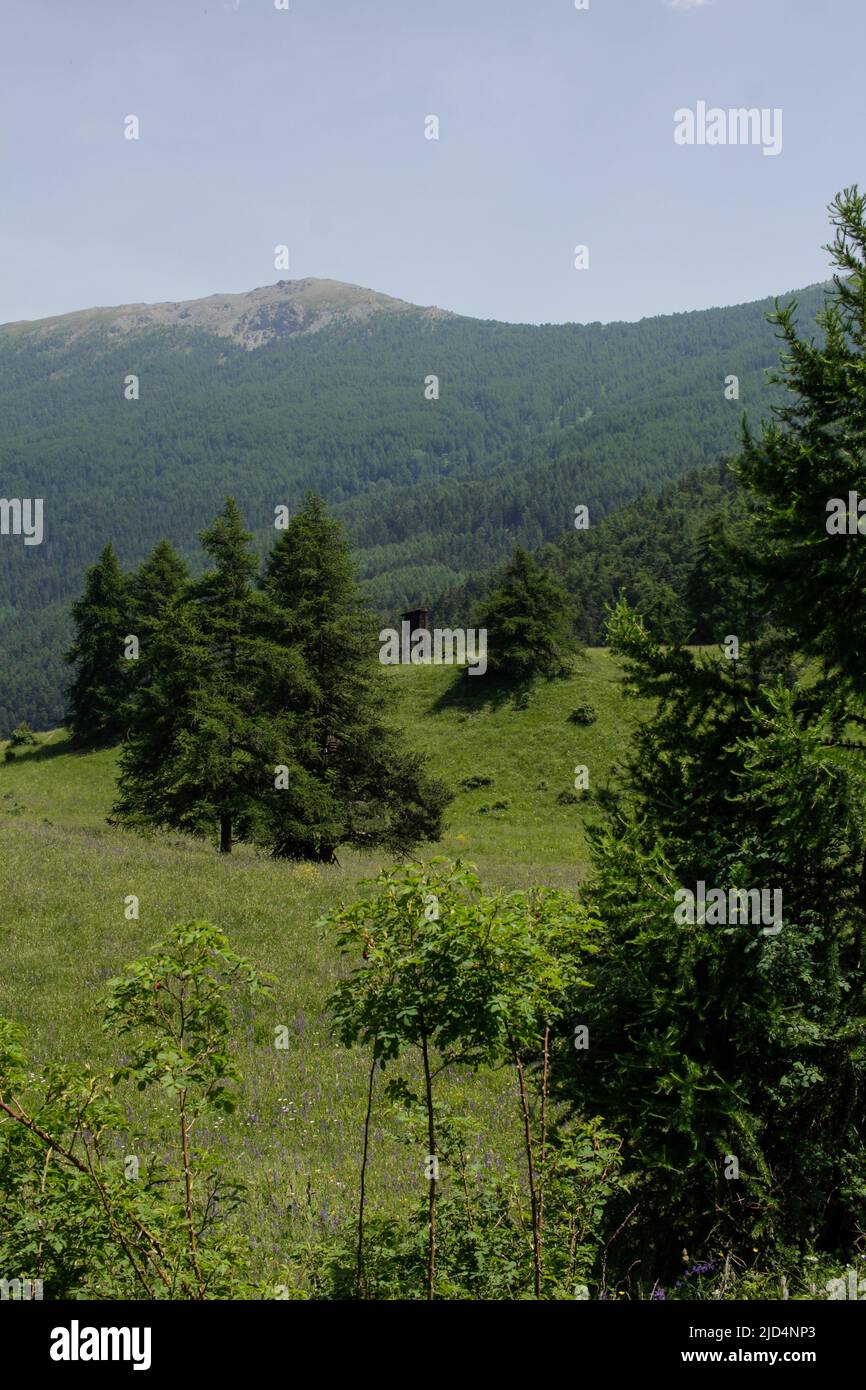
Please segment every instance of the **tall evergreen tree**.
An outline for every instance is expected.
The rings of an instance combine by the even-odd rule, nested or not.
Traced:
[[[742,505],[730,505],[709,515],[697,538],[692,566],[684,584],[684,597],[688,612],[690,629],[688,640],[700,644],[720,643],[728,634],[736,634],[741,643],[752,642],[760,635],[763,625],[763,610],[766,605],[764,590],[754,559],[754,534],[742,514]]]
[[[279,856],[330,861],[341,843],[366,848],[381,846],[400,853],[424,839],[439,839],[443,809],[450,798],[443,785],[427,776],[424,757],[407,752],[388,722],[387,686],[376,660],[376,628],[356,582],[349,543],[340,524],[329,515],[322,499],[310,493],[276,542],[266,562],[262,586],[271,614],[271,639],[300,656],[308,678],[296,710],[304,732],[303,744],[295,747],[302,774],[268,798],[273,852]]]
[[[71,610],[76,635],[64,659],[77,669],[68,688],[70,707],[68,722],[76,742],[86,745],[120,738],[123,728],[123,707],[130,685],[132,663],[124,656],[124,640],[130,633],[131,599],[129,581],[124,575],[113,546],[109,543],[103,550],[96,564],[87,570],[83,594]]]
[[[304,678],[298,655],[269,640],[264,600],[253,587],[257,564],[236,503],[231,498],[200,540],[214,566],[171,607],[141,657],[140,685],[131,704],[131,729],[122,753],[118,800],[111,815],[126,824],[162,825],[205,834],[218,827],[220,851],[230,853],[235,838],[258,839],[268,794],[283,766],[295,770],[292,749],[297,730],[291,710],[298,702],[293,687]]]
[[[480,607],[479,625],[487,630],[488,668],[502,678],[522,682],[539,675],[550,678],[567,675],[571,668],[570,657],[576,648],[570,611],[572,602],[559,583],[539,566],[527,549],[517,547],[500,580]]]
[[[191,576],[187,565],[169,541],[164,539],[158,543],[131,579],[133,623],[142,646],[162,624],[172,606],[178,601]]]
[[[635,1184],[628,1199],[640,1207],[619,1250],[624,1260],[649,1259],[663,1272],[675,1269],[681,1246],[745,1257],[760,1240],[765,1251],[799,1242],[847,1258],[857,1231],[866,1175],[861,1136],[865,1125],[866,1065],[863,1060],[864,919],[858,892],[858,847],[866,830],[865,770],[825,747],[826,726],[809,722],[809,690],[764,683],[761,669],[656,643],[636,617],[620,606],[609,634],[635,694],[660,700],[658,714],[640,727],[626,795],[593,835],[594,876],[587,894],[605,927],[599,969],[580,1014],[595,1040],[578,1077],[563,1078],[581,1109],[596,1108],[628,1135]],[[675,917],[677,894],[702,884],[729,904],[731,889],[778,891],[783,911],[778,930],[706,910],[685,925]]]
[[[827,248],[835,263],[834,287],[818,317],[819,340],[799,336],[795,320],[796,302],[778,308],[772,317],[782,341],[780,368],[774,379],[790,393],[757,437],[746,427],[737,471],[748,491],[754,514],[753,536],[761,554],[776,624],[790,635],[791,645],[820,658],[831,688],[866,695],[866,648],[857,619],[866,589],[866,520],[858,510],[858,498],[866,498],[866,196],[855,187],[840,192],[828,209],[836,238]]]
[[[776,626],[733,660],[660,644],[622,604],[614,615],[609,634],[635,693],[657,700],[657,716],[639,731],[628,793],[595,836],[592,899],[605,926],[600,967],[583,1012],[595,1041],[577,1086],[580,1107],[596,1107],[631,1137],[639,1214],[624,1240],[622,1256],[675,1263],[680,1246],[748,1255],[752,1247],[810,1246],[847,1261],[862,1228],[866,1118],[866,860],[866,772],[861,753],[838,744],[845,720],[863,720],[866,661],[852,618],[866,575],[862,536],[827,531],[828,503],[835,496],[849,512],[848,494],[866,485],[862,452],[866,422],[866,202],[852,189],[834,202],[836,287],[822,317],[823,344],[798,338],[791,309],[776,309],[783,342],[780,377],[791,393],[757,440],[747,431],[739,469],[752,517],[748,549],[760,558],[762,596]],[[731,913],[729,895],[734,889],[779,893],[781,916],[768,931]],[[726,905],[678,919],[673,906],[684,888],[695,895],[699,882]],[[795,662],[802,651],[814,658],[808,679],[798,679]],[[727,550],[732,582],[740,572],[735,549]],[[737,601],[736,584],[723,582],[718,591]],[[816,686],[814,657],[824,672]]]

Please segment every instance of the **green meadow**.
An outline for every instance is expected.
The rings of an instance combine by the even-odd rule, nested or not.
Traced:
[[[316,922],[329,908],[358,897],[358,883],[387,861],[347,852],[335,867],[279,862],[240,845],[232,856],[219,856],[213,844],[170,833],[142,836],[106,824],[114,792],[117,750],[75,753],[62,730],[40,737],[40,747],[0,762],[0,952],[0,1013],[27,1025],[33,1060],[108,1063],[117,1057],[100,1031],[99,995],[106,981],[156,943],[172,923],[198,918],[218,924],[234,947],[277,978],[274,1001],[238,1018],[235,1039],[244,1082],[237,1111],[199,1133],[198,1144],[215,1149],[232,1178],[247,1185],[248,1205],[243,1219],[264,1273],[282,1268],[294,1242],[348,1216],[353,1207],[367,1072],[367,1058],[332,1041],[325,1000],[345,965]],[[594,649],[579,662],[571,680],[537,684],[524,704],[512,696],[484,697],[450,668],[390,668],[388,677],[397,683],[397,714],[409,745],[429,754],[434,771],[455,791],[442,840],[422,852],[476,863],[485,887],[521,887],[536,881],[575,889],[588,871],[585,822],[597,813],[589,798],[570,799],[577,764],[588,767],[591,791],[603,789],[626,753],[639,708],[620,688],[616,658]],[[507,1161],[518,1140],[514,1099],[499,1074],[449,1077],[450,1099],[473,1118],[478,1156],[495,1167]],[[377,1117],[370,1183],[371,1209],[387,1210],[423,1188],[419,1155],[392,1137],[385,1116]],[[147,1154],[160,1147],[155,1118],[130,1094],[124,1152]],[[588,703],[598,718],[586,727],[568,721],[570,711]],[[127,920],[125,905],[132,894],[139,900],[139,918]],[[288,1049],[274,1047],[275,1029],[288,1027]]]

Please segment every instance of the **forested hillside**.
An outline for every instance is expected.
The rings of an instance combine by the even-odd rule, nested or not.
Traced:
[[[67,606],[103,545],[113,539],[124,565],[136,564],[165,533],[196,566],[196,534],[229,492],[237,497],[264,551],[278,503],[294,508],[308,485],[320,492],[350,528],[371,597],[384,614],[433,597],[497,566],[517,541],[534,548],[562,534],[579,503],[589,506],[592,525],[634,498],[733,451],[743,409],[756,421],[771,405],[766,373],[775,356],[774,334],[765,319],[771,301],[630,323],[530,326],[477,321],[401,305],[397,314],[385,299],[359,316],[334,314],[315,332],[299,332],[295,320],[270,319],[273,336],[255,349],[203,327],[184,327],[184,305],[166,323],[129,313],[120,326],[96,314],[0,328],[0,490],[6,498],[44,497],[44,541],[30,547],[11,534],[0,541],[0,731],[25,718],[43,728],[62,718]],[[800,295],[800,321],[810,326],[824,291],[815,286]],[[739,401],[725,399],[725,377],[739,376]],[[139,400],[124,398],[129,375],[138,377]],[[439,399],[426,399],[425,381],[438,377]]]
[[[605,644],[608,614],[623,593],[632,607],[675,641],[717,642],[735,619],[740,598],[719,561],[719,547],[743,524],[744,506],[733,474],[723,461],[718,466],[696,469],[658,491],[648,491],[610,513],[586,530],[565,532],[540,546],[536,556],[541,565],[563,585],[571,600],[571,616],[575,637],[592,647]],[[496,572],[475,575],[461,585],[446,589],[433,603],[436,622],[458,623],[467,612],[475,612]]]

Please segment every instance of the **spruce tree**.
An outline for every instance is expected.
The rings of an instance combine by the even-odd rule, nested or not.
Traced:
[[[125,657],[125,639],[130,633],[131,599],[129,581],[124,575],[113,546],[109,543],[103,550],[96,564],[87,570],[83,594],[71,608],[75,633],[73,642],[64,659],[77,669],[68,690],[70,705],[68,723],[76,742],[85,745],[118,739],[123,730],[123,706],[130,687],[132,663]]]
[[[443,786],[426,775],[424,758],[407,752],[388,720],[387,686],[377,661],[376,626],[356,582],[349,543],[340,524],[329,516],[324,501],[310,492],[277,541],[266,561],[262,587],[271,613],[271,639],[300,657],[308,681],[298,692],[296,711],[304,736],[294,747],[302,771],[289,785],[269,796],[270,838],[275,856],[330,861],[341,844],[404,852],[422,840],[440,838],[442,810],[450,797]]]
[[[517,682],[525,682],[537,676],[552,678],[566,676],[571,670],[570,656],[576,649],[570,612],[571,602],[562,586],[541,568],[526,549],[517,547],[499,582],[480,606],[479,625],[487,630],[488,668],[499,677]]]
[[[264,601],[253,587],[257,564],[236,503],[231,498],[200,541],[214,565],[171,606],[142,654],[138,689],[131,704],[130,732],[122,753],[118,798],[112,818],[131,825],[160,825],[204,834],[218,829],[220,851],[228,854],[235,839],[255,840],[260,836],[265,802],[284,765],[297,774],[292,753],[295,722],[290,709],[298,703],[292,687],[302,678],[296,654],[269,641]]]

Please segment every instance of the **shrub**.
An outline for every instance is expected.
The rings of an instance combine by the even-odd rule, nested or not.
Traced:
[[[370,1046],[370,1076],[364,1136],[353,1288],[360,1297],[369,1277],[364,1246],[364,1190],[376,1071],[416,1048],[423,1064],[423,1086],[416,1092],[406,1074],[391,1077],[384,1089],[389,1102],[413,1132],[416,1151],[425,1152],[429,1193],[423,1220],[426,1225],[426,1261],[414,1264],[416,1287],[432,1299],[435,1291],[455,1295],[436,1281],[437,1220],[441,1221],[438,1165],[458,1154],[465,1193],[467,1174],[460,1124],[433,1082],[451,1065],[507,1064],[515,1069],[530,1202],[533,1293],[538,1299],[560,1273],[555,1250],[559,1250],[570,1280],[583,1250],[584,1214],[574,1197],[601,1147],[606,1182],[619,1163],[619,1140],[597,1128],[573,1131],[555,1118],[549,1099],[553,1031],[577,991],[585,988],[584,963],[595,951],[596,920],[569,894],[543,887],[486,898],[472,867],[435,859],[430,865],[411,865],[383,872],[376,882],[378,893],[322,920],[335,934],[343,952],[357,954],[357,967],[339,983],[330,1000],[337,1034],[345,1045],[360,1043]],[[587,1204],[591,1226],[598,1217],[599,1198]],[[522,1243],[526,1246],[525,1217],[517,1206]],[[501,1238],[503,1216],[500,1210],[492,1235]],[[579,1134],[576,1149],[568,1135]],[[558,1220],[566,1234],[556,1235]]]
[[[10,737],[10,746],[14,748],[28,746],[38,745],[39,741],[27,722],[23,721],[15,728]]]
[[[253,996],[266,994],[263,980],[245,960],[230,951],[224,935],[204,922],[178,925],[152,955],[130,966],[124,977],[110,982],[105,1000],[104,1030],[127,1039],[127,1059],[118,1071],[100,1076],[91,1067],[49,1063],[37,1074],[26,1063],[23,1028],[0,1018],[0,1268],[19,1278],[42,1279],[46,1296],[53,1299],[203,1299],[250,1296],[249,1247],[226,1224],[243,1195],[204,1160],[193,1156],[191,1141],[196,1124],[204,1115],[233,1109],[233,1086],[240,1078],[229,1050],[233,1031],[228,994],[237,985]],[[160,1142],[149,1155],[123,1155],[128,1113],[116,1090],[125,1079],[163,1099],[172,1116],[159,1115]],[[166,1154],[168,1134],[178,1137]]]
[[[535,1298],[533,1250],[526,1233],[525,1193],[516,1173],[492,1174],[460,1153],[460,1176],[439,1199],[437,1226],[437,1295],[454,1300],[523,1300]],[[611,1195],[619,1186],[619,1142],[596,1122],[579,1122],[554,1136],[549,1152],[545,1215],[545,1270],[541,1297],[556,1300],[572,1300],[590,1285],[599,1286],[600,1216]],[[363,1298],[378,1300],[419,1299],[424,1286],[428,1213],[426,1203],[418,1203],[402,1218],[368,1217],[364,1247]],[[348,1226],[326,1242],[308,1251],[302,1280],[313,1299],[349,1299],[356,1296],[356,1232]]]

